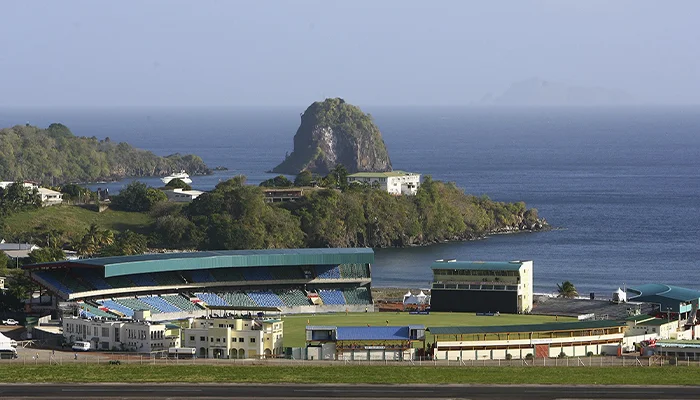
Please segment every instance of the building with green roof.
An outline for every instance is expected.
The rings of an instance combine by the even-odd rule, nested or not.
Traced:
[[[372,186],[377,186],[391,194],[396,195],[415,195],[420,185],[420,174],[397,170],[386,172],[359,172],[354,174],[348,175],[347,180],[348,184],[364,184]]]
[[[533,302],[533,261],[494,262],[446,260],[442,259],[434,262],[431,266],[433,277],[431,296],[431,310],[436,311],[461,312],[525,313],[532,310]]]
[[[434,341],[432,348],[434,358],[440,360],[469,360],[492,359],[521,359],[531,357],[543,358],[557,357],[563,354],[567,356],[585,356],[589,354],[616,354],[621,347],[627,325],[624,321],[597,320],[593,321],[563,322],[521,325],[499,326],[476,326],[428,327],[427,330],[433,335]]]

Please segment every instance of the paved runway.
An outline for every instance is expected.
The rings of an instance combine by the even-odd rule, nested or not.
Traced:
[[[396,399],[400,398],[415,399],[495,399],[503,398],[518,399],[700,399],[700,387],[583,386],[547,386],[543,385],[519,386],[421,385],[311,385],[209,384],[9,384],[0,384],[0,399],[21,398],[64,398],[95,399],[118,398],[137,399],[141,398],[156,399],[215,398],[252,399],[256,398],[275,399],[303,398],[310,399]]]

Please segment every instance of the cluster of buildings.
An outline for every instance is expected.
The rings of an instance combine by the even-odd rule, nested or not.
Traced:
[[[48,303],[31,305],[41,312],[62,312],[60,325],[53,332],[67,342],[89,342],[90,348],[105,351],[166,352],[170,349],[186,349],[188,355],[205,358],[240,358],[289,357],[319,360],[375,360],[398,361],[425,357],[440,360],[518,359],[620,354],[637,351],[643,354],[663,354],[700,359],[700,330],[696,328],[700,291],[657,284],[636,286],[616,294],[616,302],[647,304],[644,314],[640,308],[629,308],[629,316],[606,318],[593,314],[581,314],[578,321],[512,325],[463,326],[441,326],[437,317],[432,325],[380,326],[307,326],[305,330],[306,347],[284,348],[284,314],[374,312],[371,290],[371,265],[375,257],[372,249],[284,249],[174,253],[73,260],[24,266],[31,278],[52,295]],[[463,312],[497,319],[501,313],[524,314],[536,312],[538,305],[533,300],[533,262],[528,260],[504,262],[475,262],[437,259],[431,266],[433,278],[430,293],[406,294],[403,302],[420,306],[418,312]],[[601,300],[576,299],[570,301],[603,304]],[[564,312],[558,315],[577,316]]]

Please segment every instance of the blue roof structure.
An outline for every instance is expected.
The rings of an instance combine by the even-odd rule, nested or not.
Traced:
[[[409,340],[409,327],[407,326],[366,327],[347,326],[345,327],[337,327],[337,332],[336,339],[340,341],[356,340],[357,341],[380,340]]]
[[[490,262],[480,261],[436,261],[430,266],[433,270],[438,269],[445,270],[443,269],[454,270],[472,270],[495,271],[518,271],[524,262],[520,261],[500,262],[488,261]]]
[[[627,288],[628,300],[633,301],[660,304],[660,311],[683,312],[687,312],[690,308],[689,303],[700,300],[700,291],[679,287],[661,284],[645,284]]]
[[[22,268],[28,269],[57,267],[61,268],[82,267],[104,267],[104,277],[157,272],[221,268],[269,266],[326,265],[351,263],[368,264],[374,263],[374,251],[370,248],[307,248],[301,249],[230,250],[172,253],[151,254],[84,259],[27,265]]]

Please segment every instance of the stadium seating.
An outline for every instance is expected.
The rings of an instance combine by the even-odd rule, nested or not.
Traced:
[[[242,271],[237,269],[227,268],[216,268],[209,271],[214,277],[217,281],[224,282],[236,282],[245,280]]]
[[[105,280],[111,287],[116,288],[125,288],[134,286],[138,286],[140,285],[135,285],[128,277],[124,276],[113,276],[115,277],[111,277],[105,278]]]
[[[344,288],[343,293],[345,298],[348,304],[361,305],[367,305],[372,304],[371,300],[371,296],[368,289],[364,287],[357,288],[345,289]]]
[[[161,298],[171,304],[182,310],[187,311],[193,311],[202,310],[199,307],[186,298],[180,295],[162,295]]]
[[[298,289],[290,289],[286,290],[280,290],[276,291],[277,294],[286,306],[290,307],[301,306],[305,306],[310,305],[308,298],[305,293]]]
[[[325,265],[323,266],[315,266],[316,274],[318,279],[341,279],[340,269],[338,265]]]
[[[343,298],[343,293],[339,290],[319,290],[318,292],[325,305],[345,305],[346,303],[344,296]]]
[[[216,280],[212,274],[207,270],[193,270],[186,273],[190,278],[189,282],[215,282]]]
[[[275,280],[289,280],[304,279],[304,274],[301,268],[297,267],[271,267],[270,271],[272,275]]]
[[[151,274],[134,274],[136,275],[131,275],[130,278],[136,286],[158,286],[158,283],[156,282]]]
[[[369,277],[369,272],[366,264],[340,264],[340,273],[343,278],[357,279],[361,278],[365,278]]]
[[[194,293],[198,298],[203,301],[208,305],[217,306],[231,306],[226,301],[217,295],[213,293]]]
[[[225,292],[218,295],[223,298],[228,304],[232,306],[247,307],[255,307],[256,303],[246,294],[242,292]]]
[[[96,289],[101,290],[111,289],[112,288],[98,272],[94,270],[88,270],[86,269],[79,272],[79,276],[85,281],[91,285]]]
[[[64,293],[69,294],[75,292],[70,288],[62,283],[62,279],[58,277],[55,271],[38,271],[33,274],[42,279],[55,288]]]
[[[167,313],[170,312],[182,312],[183,310],[171,304],[162,298],[158,296],[145,296],[138,299],[147,304],[156,308],[161,312]]]
[[[185,283],[182,279],[177,273],[173,272],[160,272],[151,274],[156,282],[160,285],[179,285]]]
[[[267,267],[254,267],[250,268],[244,268],[243,271],[245,279],[249,281],[272,280],[274,279],[270,272],[270,269]]]
[[[117,311],[125,315],[130,317],[134,315],[134,310],[130,308],[116,302],[112,300],[103,300],[101,303],[103,306],[108,308],[108,309]],[[98,303],[100,303],[99,300]]]
[[[284,307],[285,305],[280,298],[274,293],[270,291],[251,291],[247,293],[253,301],[262,307]]]
[[[115,302],[129,308],[133,310],[149,310],[153,313],[160,313],[161,311],[157,308],[136,298],[123,298],[121,299],[115,299]]]

